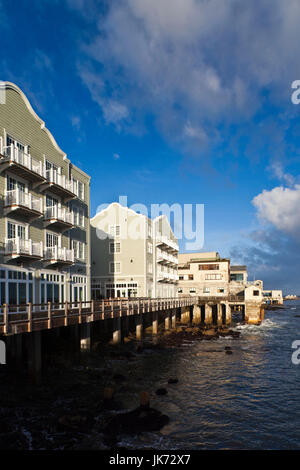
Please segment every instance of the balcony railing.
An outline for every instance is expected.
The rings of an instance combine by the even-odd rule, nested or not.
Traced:
[[[35,243],[30,239],[12,238],[14,239],[5,239],[5,255],[30,256],[38,258],[42,258],[43,254],[43,246],[42,242],[37,242]]]
[[[22,150],[12,144],[9,146],[2,146],[1,152],[7,161],[20,165],[26,169],[31,171],[35,173],[41,177],[44,177],[44,167],[42,161],[38,161],[31,157],[31,155],[26,153]]]
[[[47,221],[52,220],[62,222],[67,224],[74,225],[74,214],[64,208],[61,208],[57,206],[53,206],[51,207],[47,207],[45,211],[44,219]]]
[[[56,169],[51,168],[47,170],[46,171],[46,178],[49,183],[57,185],[74,194],[75,194],[74,182],[66,178],[66,176],[58,173]]]
[[[156,244],[159,245],[165,245],[169,248],[170,248],[174,251],[179,251],[179,247],[178,244],[166,236],[160,235],[159,234],[156,238]]]
[[[30,210],[42,213],[42,199],[34,196],[30,193],[25,193],[19,189],[14,189],[16,190],[11,190],[7,191],[5,195],[4,206],[7,207],[15,206],[20,207],[24,207]]]
[[[63,247],[53,246],[55,247],[47,247],[45,250],[45,260],[60,263],[58,262],[66,263],[70,263],[70,264],[74,263],[74,250]]]

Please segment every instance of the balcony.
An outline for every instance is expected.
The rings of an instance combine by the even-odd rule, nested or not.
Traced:
[[[52,247],[47,247],[45,250],[44,260],[46,261],[48,265],[70,265],[74,264],[74,250],[60,247],[56,246]]]
[[[1,146],[0,165],[0,171],[8,170],[13,173],[25,179],[37,184],[41,183],[46,180],[44,172],[44,167],[42,161],[38,161],[31,157],[31,155],[24,152],[17,147],[13,145],[7,146]]]
[[[50,226],[59,230],[64,231],[70,229],[74,226],[74,220],[73,213],[69,211],[64,208],[61,208],[57,206],[53,206],[51,207],[47,207],[45,211],[44,220],[44,227]]]
[[[32,220],[38,218],[42,215],[42,199],[34,196],[31,194],[25,193],[19,189],[15,189],[6,192],[4,199],[4,215],[10,214],[18,216],[27,220]]]
[[[12,239],[5,239],[5,257],[6,261],[14,259],[21,259],[25,261],[33,261],[42,259],[43,255],[43,246],[42,242],[33,243],[31,239],[24,240],[26,239],[16,238]]]
[[[156,238],[156,246],[160,246],[167,250],[171,252],[177,252],[179,251],[179,247],[178,244],[166,236],[160,235],[159,234]]]
[[[67,179],[65,175],[60,174],[54,169],[52,168],[45,171],[46,181],[39,188],[41,191],[48,190],[62,198],[65,202],[66,201],[76,198],[76,195],[73,181]]]

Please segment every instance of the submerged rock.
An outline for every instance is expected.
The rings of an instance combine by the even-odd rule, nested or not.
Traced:
[[[168,380],[168,384],[177,384],[178,383],[178,379],[176,378],[171,378]]]
[[[116,435],[123,433],[128,434],[136,434],[144,432],[158,431],[169,422],[169,417],[152,408],[146,409],[139,407],[129,412],[120,414],[113,417],[106,427],[104,431],[110,441],[111,439],[115,440]]]
[[[156,390],[156,394],[161,396],[164,395],[165,395],[169,392],[164,388],[160,388]]]

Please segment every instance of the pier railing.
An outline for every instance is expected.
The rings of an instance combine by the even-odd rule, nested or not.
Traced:
[[[9,305],[5,304],[0,306],[0,334],[15,334],[78,324],[132,315],[140,315],[151,312],[159,311],[163,311],[175,308],[189,306],[197,304],[198,299],[195,297],[178,297],[174,298],[162,298],[154,299],[150,298],[104,299],[99,301],[67,302],[62,303],[58,302],[49,302],[46,304],[35,304],[29,303],[21,305]]]

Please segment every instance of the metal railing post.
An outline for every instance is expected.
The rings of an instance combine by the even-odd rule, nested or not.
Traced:
[[[48,301],[48,329],[52,328],[52,320],[51,316],[52,302]]]
[[[32,304],[30,301],[28,304],[28,332],[31,332],[32,330]]]

